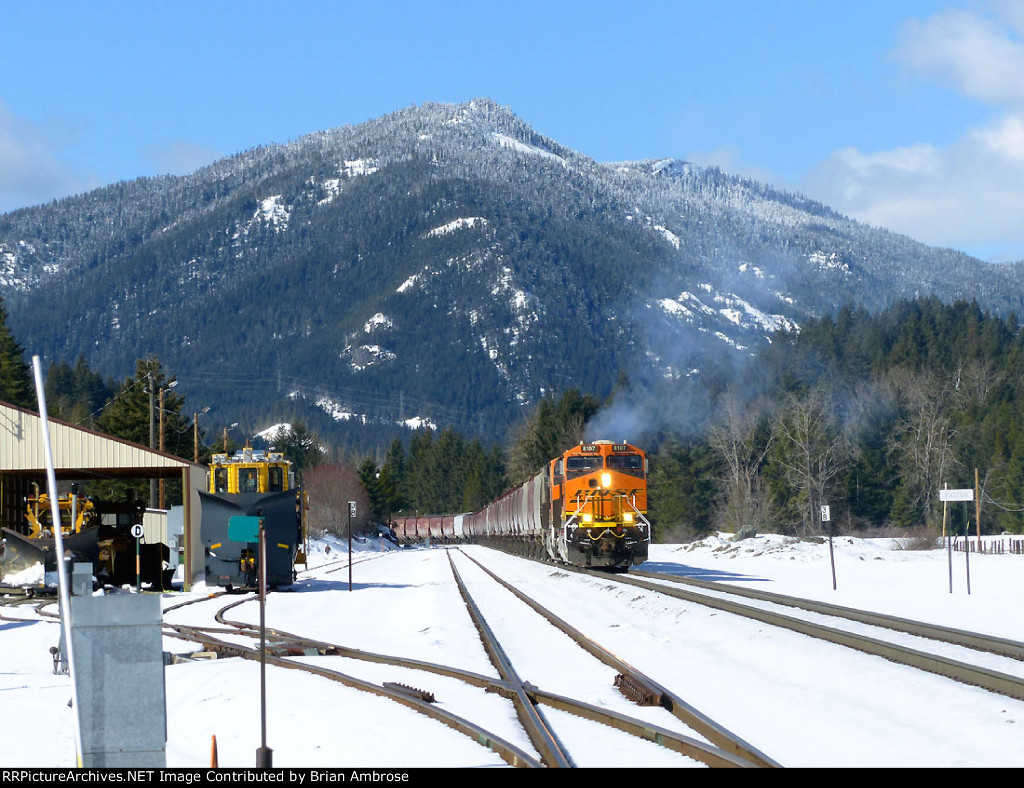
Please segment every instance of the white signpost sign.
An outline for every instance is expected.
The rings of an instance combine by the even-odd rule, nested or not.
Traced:
[[[833,548],[832,537],[830,506],[826,505],[820,505],[820,511],[821,521],[828,524],[829,549],[830,557],[830,562],[832,571],[833,589],[836,590],[836,577]]]
[[[968,518],[967,514],[966,503],[974,500],[974,489],[969,487],[964,489],[939,489],[940,499],[945,504],[958,501],[964,502],[964,546],[966,573],[967,593],[970,594],[969,547],[968,542],[967,522]],[[951,533],[947,538],[947,558],[949,565],[949,592],[953,593],[951,547],[953,538]],[[944,507],[943,529],[945,533],[946,512]]]

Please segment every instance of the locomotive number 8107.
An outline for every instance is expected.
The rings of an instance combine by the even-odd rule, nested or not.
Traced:
[[[537,555],[578,566],[624,569],[646,561],[652,529],[647,518],[647,460],[642,450],[625,442],[595,441],[576,446],[550,461],[544,469],[482,510],[463,518],[463,533],[481,543],[516,552]]]

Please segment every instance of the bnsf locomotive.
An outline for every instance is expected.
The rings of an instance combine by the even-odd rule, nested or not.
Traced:
[[[400,518],[391,525],[402,542],[422,537],[425,526],[427,536],[467,539],[503,550],[585,567],[624,569],[646,561],[652,529],[647,518],[647,461],[643,451],[625,442],[596,441],[575,446],[548,463],[546,467],[478,512],[447,518]],[[443,522],[453,521],[447,530]]]
[[[268,587],[278,587],[291,585],[295,575],[294,564],[305,562],[305,505],[302,491],[295,486],[289,463],[281,453],[257,451],[248,447],[232,456],[217,454],[212,457],[207,492],[200,491],[202,540],[205,548],[206,580],[208,584],[234,589],[251,589],[258,585],[258,543],[234,541],[230,537],[230,520],[235,516],[263,518],[266,537]]]

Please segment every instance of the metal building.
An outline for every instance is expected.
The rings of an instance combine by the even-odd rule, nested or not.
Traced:
[[[180,458],[51,418],[48,422],[56,480],[83,482],[100,478],[143,479],[179,479],[182,484],[185,531],[184,583],[186,589],[204,577],[204,555],[201,541],[199,491],[205,487],[207,468]],[[0,401],[0,526],[16,527],[24,512],[24,499],[33,492],[34,483],[41,491],[46,489],[46,470],[40,418],[38,414]]]

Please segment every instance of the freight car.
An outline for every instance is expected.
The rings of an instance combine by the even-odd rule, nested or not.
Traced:
[[[232,517],[257,517],[263,520],[266,537],[267,585],[272,588],[291,585],[296,577],[295,564],[304,564],[306,551],[305,502],[302,490],[296,486],[290,463],[281,453],[254,450],[249,446],[231,456],[219,453],[213,456],[209,471],[207,491],[200,491],[202,540],[205,550],[205,575],[207,583],[232,590],[257,588],[258,579],[258,543],[232,540],[228,531]]]
[[[463,533],[463,522],[465,514],[436,516],[419,515],[394,518],[390,523],[390,527],[395,539],[400,545],[430,543],[446,543],[462,541]]]
[[[555,458],[523,484],[507,492],[478,512],[441,518],[399,518],[391,523],[401,542],[423,541],[426,536],[442,535],[448,519],[453,539],[473,541],[506,551],[578,566],[624,570],[646,561],[652,530],[647,517],[647,460],[644,452],[634,445],[601,440],[577,445]]]

